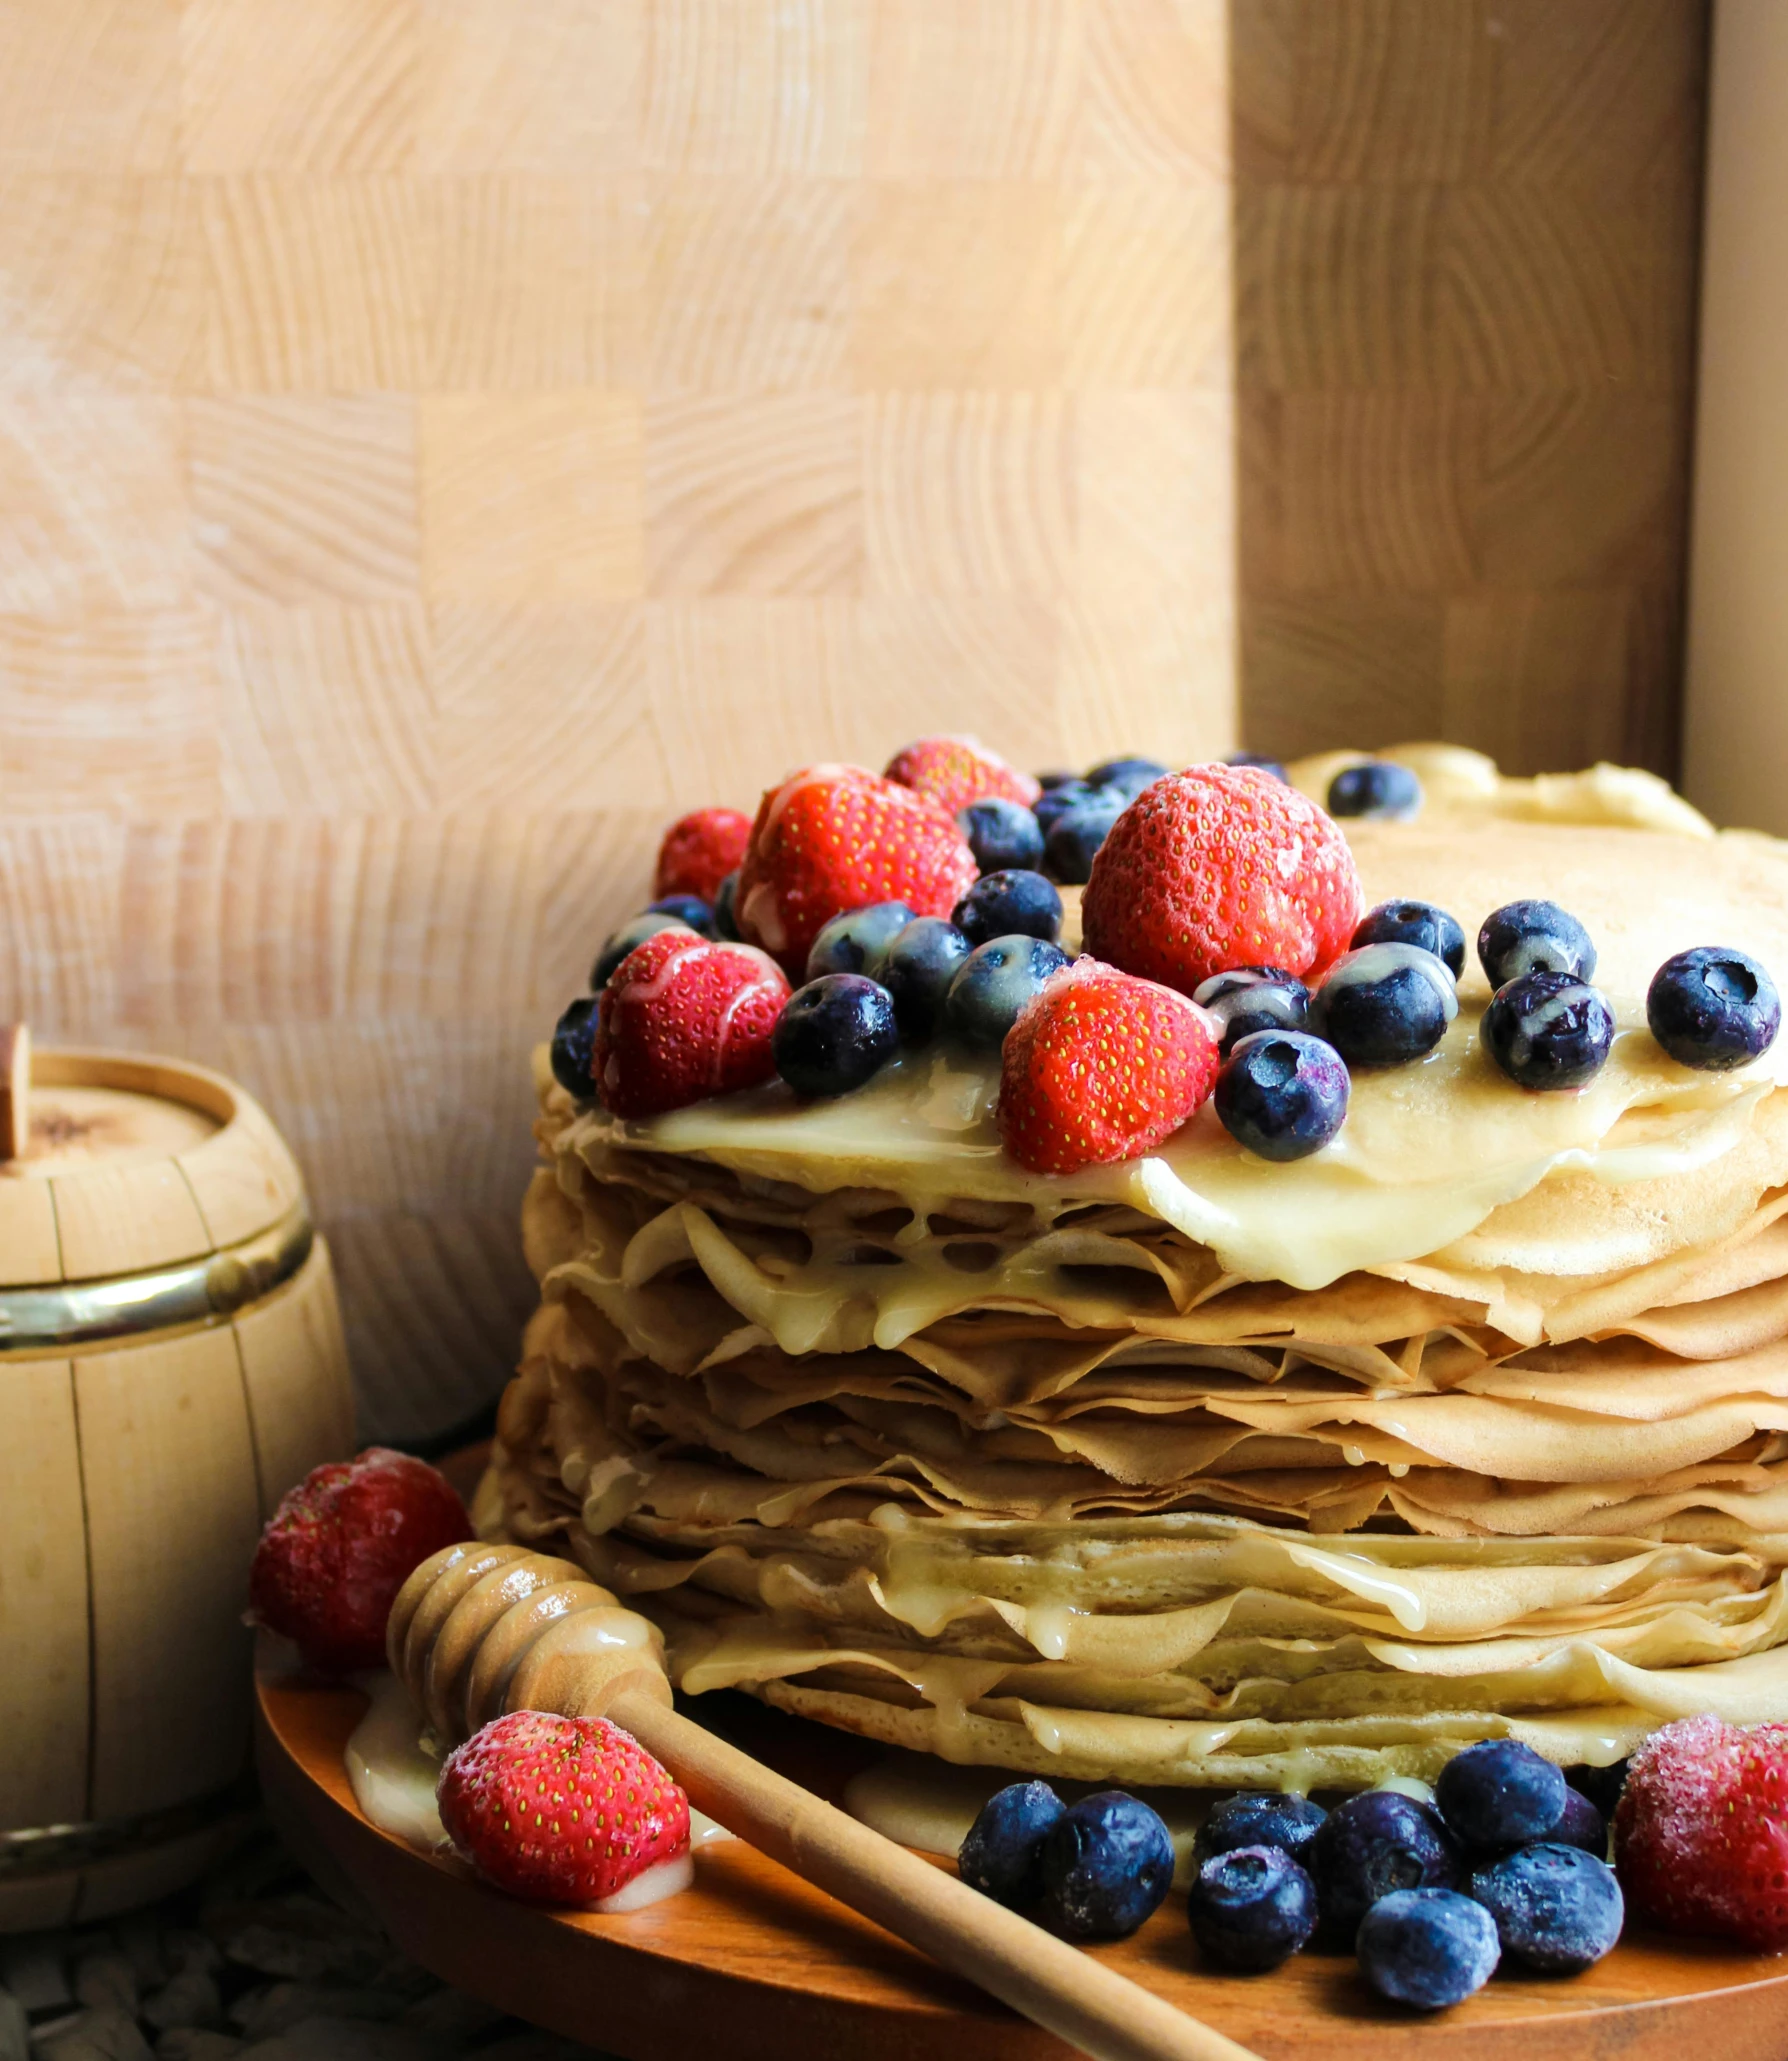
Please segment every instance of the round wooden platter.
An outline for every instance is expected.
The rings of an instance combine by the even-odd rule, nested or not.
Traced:
[[[693,1889],[641,1912],[615,1918],[534,1908],[481,1887],[456,1861],[424,1855],[378,1830],[359,1813],[343,1768],[343,1746],[366,1704],[357,1691],[311,1685],[266,1665],[258,1678],[258,1757],[268,1804],[287,1839],[323,1881],[371,1906],[400,1946],[432,1971],[500,2007],[635,2061],[781,2061],[850,2055],[852,2061],[932,2061],[943,2050],[991,2061],[1061,2061],[1070,2051],[742,1843],[725,1842],[699,1852]],[[1461,2008],[1420,2020],[1372,2001],[1347,1955],[1307,1952],[1270,1976],[1241,1980],[1202,1969],[1177,1895],[1133,1939],[1093,1950],[1144,1984],[1270,2060],[1294,2056],[1344,2061],[1681,2061],[1690,2050],[1720,2061],[1781,2061],[1788,2052],[1788,1961],[1636,1935],[1585,1976],[1561,1982],[1502,1976]],[[733,1696],[703,1698],[699,1713],[743,1748],[835,1800],[849,1776],[880,1749]]]

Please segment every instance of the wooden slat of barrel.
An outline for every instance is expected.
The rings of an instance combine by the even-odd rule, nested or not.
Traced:
[[[0,1174],[0,1254],[4,1254],[3,1275],[10,1286],[38,1286],[58,1282],[63,1278],[54,1204],[47,1182]]]
[[[75,1281],[100,1278],[165,1266],[201,1256],[212,1249],[212,1239],[191,1190],[172,1160],[138,1165],[99,1165],[52,1181],[65,1279]]]
[[[105,1819],[139,1813],[202,1795],[229,1782],[240,1769],[246,1736],[245,1579],[260,1523],[247,1398],[234,1330],[223,1326],[83,1355],[75,1373],[91,1564],[94,1669],[91,1818]]]
[[[9,1543],[0,1582],[0,1827],[75,1822],[86,1817],[88,1780],[89,1662],[87,1547],[81,1520],[82,1486],[71,1361],[64,1358],[0,1362],[0,1506]]]
[[[217,1134],[178,1156],[176,1162],[190,1189],[212,1244],[218,1248],[241,1242],[269,1227],[290,1209],[303,1190],[288,1153],[271,1149],[271,1123],[245,1097],[232,1122]]]
[[[319,1237],[304,1266],[288,1285],[235,1318],[234,1324],[249,1407],[263,1517],[269,1516],[281,1496],[313,1467],[353,1448],[353,1405],[346,1352],[327,1246]]]

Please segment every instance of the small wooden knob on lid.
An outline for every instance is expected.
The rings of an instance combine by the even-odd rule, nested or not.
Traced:
[[[28,1025],[21,1022],[0,1027],[0,1161],[11,1161],[24,1157],[29,1147],[30,1131],[29,1097],[31,1074],[30,1039]]]

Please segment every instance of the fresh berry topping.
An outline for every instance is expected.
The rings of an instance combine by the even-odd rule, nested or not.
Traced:
[[[938,736],[919,740],[898,753],[884,770],[886,778],[930,797],[951,815],[973,803],[991,797],[1009,800],[1028,808],[1042,792],[1037,781],[970,737]]]
[[[1609,1057],[1616,1025],[1611,1005],[1600,990],[1571,974],[1537,971],[1516,978],[1495,993],[1483,1016],[1481,1031],[1484,1045],[1501,1070],[1521,1087],[1539,1091],[1576,1089],[1592,1079]]]
[[[1308,1017],[1309,991],[1303,982],[1275,967],[1248,967],[1214,975],[1196,987],[1192,999],[1210,1012],[1220,1031],[1220,1048],[1226,1055],[1243,1038],[1268,1029],[1302,1030]]]
[[[984,875],[1005,869],[1038,867],[1043,857],[1044,841],[1041,825],[1030,808],[1006,798],[986,798],[957,811],[957,820]]]
[[[1197,1832],[1194,1845],[1194,1858],[1201,1863],[1217,1855],[1248,1846],[1276,1848],[1302,1863],[1327,1812],[1308,1798],[1272,1791],[1241,1791],[1217,1804]]]
[[[810,980],[789,999],[776,1024],[772,1041],[776,1071],[798,1095],[829,1098],[861,1088],[899,1049],[899,1034],[892,995],[873,979],[854,973],[831,973]]]
[[[1427,902],[1404,900],[1380,903],[1366,913],[1351,936],[1352,949],[1374,943],[1399,943],[1418,947],[1440,958],[1457,981],[1464,971],[1466,942],[1462,926],[1447,912]]]
[[[713,905],[713,932],[718,939],[734,942],[740,941],[736,913],[736,900],[740,873],[736,868],[721,881]]]
[[[590,981],[592,992],[598,994],[605,988],[619,964],[635,949],[648,938],[668,930],[686,931],[691,927],[678,917],[660,912],[646,912],[631,918],[608,937],[594,962]]]
[[[1041,991],[1047,981],[1069,964],[1068,955],[1055,944],[1022,933],[992,938],[969,953],[952,977],[944,1002],[944,1025],[949,1033],[972,1046],[989,1051],[1000,1048],[1023,1010]]]
[[[1625,1907],[1616,1875],[1603,1861],[1573,1845],[1555,1841],[1528,1845],[1473,1873],[1470,1895],[1492,1914],[1503,1953],[1545,1974],[1581,1973],[1608,1953],[1621,1935]]]
[[[1081,777],[1071,772],[1059,770],[1052,770],[1036,775],[1040,794],[1047,794],[1061,787],[1076,781]]]
[[[1109,759],[1090,769],[1085,776],[1088,785],[1094,787],[1111,787],[1116,789],[1129,801],[1170,770],[1164,763],[1146,757],[1128,756]]]
[[[1000,936],[1030,935],[1052,943],[1058,940],[1063,912],[1062,898],[1054,885],[1040,873],[1030,869],[1012,869],[984,874],[953,910],[952,921],[975,946]]]
[[[1493,991],[1529,972],[1540,971],[1568,974],[1587,980],[1593,976],[1597,961],[1595,946],[1581,922],[1552,902],[1531,899],[1513,902],[1494,911],[1481,926],[1477,942],[1478,958]]]
[[[1215,1036],[1202,1011],[1176,992],[1095,963],[1083,962],[1055,978],[1021,1016],[1004,1045],[998,1115],[1004,1148],[1020,1163],[1036,1172],[1065,1174],[1085,1166],[1133,1159],[1156,1148],[1192,1116],[1209,1092],[1219,1063]]]
[[[628,1734],[605,1719],[520,1711],[498,1718],[448,1755],[436,1791],[442,1822],[457,1850],[497,1889],[537,1902],[585,1906],[607,1899],[648,1868],[688,1852],[690,1833],[688,1798],[663,1767]]]
[[[1302,1866],[1277,1846],[1255,1845],[1229,1849],[1203,1862],[1190,1888],[1187,1917],[1202,1953],[1218,1967],[1241,1973],[1263,1972],[1279,1966],[1310,1939],[1318,1916],[1315,1888]]]
[[[1435,1803],[1453,1836],[1468,1848],[1492,1849],[1551,1837],[1564,1812],[1568,1790],[1561,1769],[1523,1743],[1509,1738],[1482,1741],[1455,1754],[1440,1771],[1435,1788]]]
[[[1431,952],[1407,944],[1377,943],[1351,950],[1335,963],[1311,1000],[1310,1028],[1335,1047],[1350,1066],[1395,1066],[1419,1058],[1438,1044],[1458,1009],[1455,981],[1443,962]]]
[[[374,1446],[351,1461],[321,1465],[284,1496],[262,1533],[252,1564],[248,1594],[257,1621],[296,1644],[306,1665],[334,1676],[377,1667],[384,1662],[386,1619],[398,1591],[417,1566],[436,1551],[473,1536],[461,1498],[442,1475],[419,1459]]]
[[[593,1070],[603,1108],[623,1118],[643,1118],[762,1083],[774,1070],[770,1036],[789,994],[788,981],[769,956],[749,946],[707,941],[680,927],[645,939],[616,968],[601,996]]]
[[[1337,1051],[1320,1039],[1302,1032],[1260,1031],[1239,1040],[1221,1065],[1213,1092],[1214,1110],[1225,1128],[1243,1147],[1270,1161],[1285,1162],[1305,1157],[1326,1145],[1339,1133],[1347,1112],[1351,1083],[1347,1068]]]
[[[835,915],[880,902],[902,900],[917,914],[947,915],[979,874],[973,854],[949,813],[912,789],[852,766],[822,765],[803,770],[763,797],[741,871],[735,916],[743,936],[771,952],[792,975],[802,974],[813,939]]]
[[[1367,760],[1344,769],[1333,777],[1326,795],[1327,810],[1333,817],[1398,821],[1412,820],[1419,812],[1423,798],[1421,784],[1411,769],[1390,761]]]
[[[1070,777],[1040,796],[1033,810],[1046,837],[1061,816],[1084,806],[1121,811],[1129,799],[1120,789],[1095,785],[1083,779]]]
[[[1608,1853],[1608,1828],[1603,1812],[1575,1788],[1567,1788],[1565,1809],[1558,1823],[1549,1836],[1552,1841],[1577,1848],[1604,1860]]]
[[[1236,767],[1251,767],[1262,771],[1289,785],[1289,775],[1283,762],[1273,758],[1245,751],[1237,751],[1225,755],[1222,763]]]
[[[1759,1952],[1788,1948],[1788,1723],[1741,1728],[1706,1715],[1665,1725],[1635,1751],[1614,1820],[1616,1866],[1628,1903],[1637,1914],[1668,1932],[1731,1937]]]
[[[1623,1759],[1604,1767],[1585,1763],[1575,1764],[1565,1769],[1567,1783],[1592,1803],[1605,1819],[1611,1819],[1623,1792],[1629,1764]]]
[[[1495,1921],[1482,1905],[1445,1887],[1425,1887],[1392,1891],[1373,1904],[1359,1923],[1356,1944],[1360,1968],[1373,1989],[1390,2000],[1424,2010],[1442,2009],[1461,2002],[1486,1984],[1500,1962],[1500,1948]]]
[[[1771,1048],[1781,1025],[1781,1001],[1773,980],[1759,961],[1737,949],[1698,947],[1673,956],[1655,974],[1647,995],[1647,1016],[1654,1038],[1677,1063],[1700,1070],[1725,1070],[1746,1064]]]
[[[1432,1807],[1395,1791],[1373,1790],[1351,1796],[1331,1811],[1312,1841],[1308,1863],[1318,1888],[1325,1927],[1343,1944],[1350,1942],[1368,1908],[1394,1890],[1456,1887],[1462,1876],[1459,1855],[1444,1822]]]
[[[1089,800],[1054,816],[1045,838],[1045,857],[1049,870],[1060,882],[1082,886],[1089,880],[1095,858],[1127,804],[1119,795],[1110,800]]]
[[[713,920],[713,911],[709,902],[696,895],[679,893],[661,897],[648,905],[647,914],[662,914],[682,922],[697,933],[711,938],[716,936]]]
[[[805,972],[808,981],[833,973],[866,973],[875,978],[880,961],[898,933],[914,920],[915,912],[903,901],[893,900],[873,904],[836,916],[821,929],[808,951]]]
[[[737,809],[715,807],[695,811],[674,823],[661,844],[654,875],[654,895],[661,897],[679,893],[692,894],[711,904],[725,875],[740,865],[751,829],[751,818]]]
[[[901,1036],[919,1043],[930,1038],[938,1027],[949,985],[971,950],[970,941],[955,924],[939,916],[916,918],[898,934],[882,959],[878,977],[892,998]]]
[[[992,1796],[980,1811],[958,1854],[959,1872],[964,1883],[1010,1908],[1021,1908],[1035,1901],[1042,1891],[1040,1864],[1044,1838],[1065,1812],[1056,1792],[1046,1783],[1037,1780],[1009,1785]]]
[[[595,1095],[592,1062],[597,1024],[597,997],[586,996],[574,999],[563,1012],[555,1027],[550,1048],[550,1063],[555,1078],[570,1094],[581,1100],[592,1100]]]
[[[1189,994],[1214,972],[1269,963],[1300,977],[1325,966],[1344,949],[1362,910],[1355,862],[1339,829],[1303,795],[1257,769],[1207,765],[1158,779],[1123,812],[1097,855],[1083,905],[1086,949],[1102,959]]]
[[[1174,1849],[1165,1824],[1151,1807],[1122,1791],[1104,1791],[1088,1796],[1066,1809],[1044,1836],[1039,1863],[1042,1917],[1068,1938],[1121,1938],[1137,1930],[1167,1896],[1174,1870]]]

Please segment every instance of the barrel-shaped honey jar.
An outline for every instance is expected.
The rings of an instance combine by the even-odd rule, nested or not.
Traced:
[[[189,1882],[228,1844],[241,1820],[250,1739],[246,1579],[260,1525],[284,1492],[313,1466],[352,1450],[352,1409],[346,1358],[328,1252],[313,1228],[298,1169],[273,1123],[243,1089],[187,1062],[94,1051],[40,1051],[30,1062],[27,1126],[7,1095],[9,1157],[0,1168],[0,1932],[110,1916]]]

